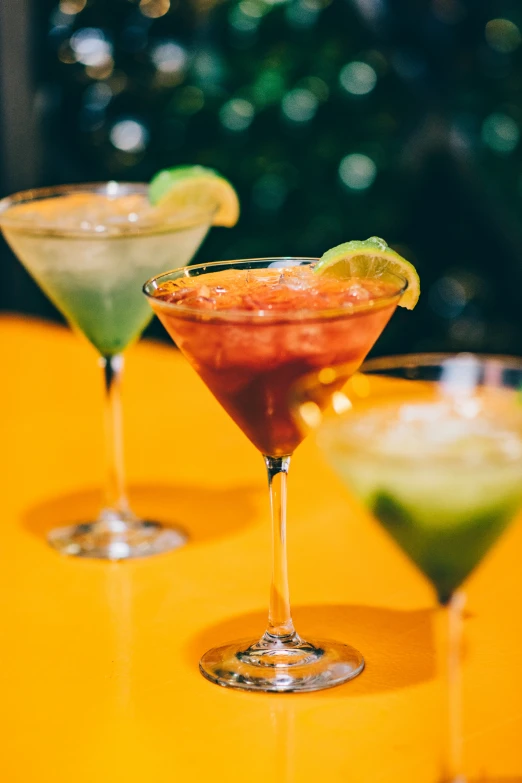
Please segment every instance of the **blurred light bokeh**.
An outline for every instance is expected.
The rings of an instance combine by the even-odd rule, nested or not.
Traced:
[[[236,186],[242,203],[242,219],[234,230],[214,229],[197,256],[198,261],[277,254],[314,256],[342,241],[379,234],[418,266],[424,291],[415,314],[397,313],[375,350],[380,353],[420,350],[461,350],[519,353],[522,346],[522,313],[518,293],[522,284],[522,6],[518,0],[135,0],[22,0],[0,10],[2,78],[0,195],[35,185],[111,179],[148,180],[159,169],[181,163],[198,163],[216,168]],[[3,246],[0,301],[1,308],[59,317]],[[160,337],[162,329],[155,323],[151,332]]]

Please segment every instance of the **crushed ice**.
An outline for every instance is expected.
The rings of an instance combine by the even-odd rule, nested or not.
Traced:
[[[472,418],[463,414],[448,401],[437,403],[405,403],[393,406],[383,406],[367,414],[351,415],[350,420],[343,423],[338,433],[339,441],[344,441],[347,448],[363,441],[366,449],[379,456],[387,457],[428,458],[433,457],[458,458],[470,463],[479,463],[489,458],[522,459],[522,439],[520,431],[521,421],[513,422],[495,417],[483,415]]]
[[[244,270],[232,269],[209,273],[203,282],[192,278],[185,278],[169,283],[155,294],[172,302],[203,309],[257,311],[262,312],[322,310],[331,310],[371,303],[376,296],[386,295],[388,284],[378,281],[341,280],[330,277],[317,277],[309,265],[296,264],[289,266],[285,261],[285,266],[258,268]]]

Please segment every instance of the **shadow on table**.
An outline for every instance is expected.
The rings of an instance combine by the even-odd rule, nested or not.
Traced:
[[[213,488],[186,484],[182,485],[134,485],[129,490],[130,503],[135,513],[147,519],[160,521],[166,524],[182,528],[189,536],[189,541],[194,543],[228,536],[252,524],[256,519],[256,507],[255,498],[261,493],[257,487],[248,485],[223,488]],[[100,491],[93,489],[56,497],[27,509],[22,518],[22,525],[33,534],[43,538],[53,528],[68,524],[94,520],[101,509],[102,497]]]
[[[365,658],[366,666],[362,675],[343,686],[320,692],[323,697],[342,698],[372,694],[395,690],[427,681],[436,676],[436,654],[433,633],[433,609],[404,611],[368,606],[336,605],[294,606],[293,615],[296,628],[304,638],[331,638],[348,643],[360,650]],[[266,613],[257,612],[230,618],[217,625],[208,628],[193,638],[187,648],[191,666],[196,666],[202,654],[209,649],[237,639],[258,639],[266,626]]]

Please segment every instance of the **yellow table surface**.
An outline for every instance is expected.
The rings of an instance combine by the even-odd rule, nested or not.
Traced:
[[[291,592],[297,629],[305,636],[325,635],[349,642],[364,652],[368,666],[361,677],[343,686],[314,694],[264,695],[228,691],[206,682],[198,672],[198,658],[209,646],[264,630],[269,582],[270,533],[263,461],[173,347],[143,341],[128,352],[124,392],[125,446],[131,500],[137,513],[182,525],[191,533],[190,545],[173,553],[124,564],[63,558],[48,547],[43,536],[51,526],[96,514],[103,474],[102,389],[95,355],[91,347],[64,328],[14,316],[0,317],[1,388],[0,689],[0,783],[165,783],[264,779],[280,783],[308,780],[350,783],[432,783],[436,782],[440,725],[431,588],[328,470],[311,439],[296,452],[290,476],[289,536]],[[464,747],[467,770],[475,779],[488,772],[507,779],[522,773],[522,523],[516,522],[469,581],[464,660]]]

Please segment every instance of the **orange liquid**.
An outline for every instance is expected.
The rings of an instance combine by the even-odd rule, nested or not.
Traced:
[[[351,373],[356,371],[378,338],[394,311],[399,298],[393,285],[382,280],[344,279],[315,275],[308,266],[281,269],[227,270],[167,282],[157,290],[153,308],[172,338],[220,403],[260,452],[270,456],[291,455],[304,436],[295,424],[290,407],[290,392],[296,381],[308,372],[339,364],[348,364]]]

